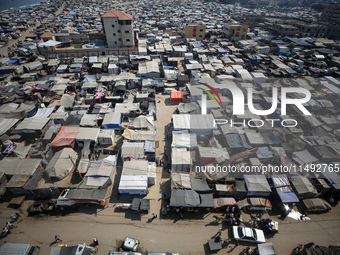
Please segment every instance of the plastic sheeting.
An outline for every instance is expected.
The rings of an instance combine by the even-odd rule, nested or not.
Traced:
[[[147,129],[154,128],[153,116],[141,116],[143,115],[139,116],[133,120],[129,122],[128,127],[136,129],[142,129],[149,128]]]
[[[60,102],[60,104],[66,108],[72,108],[74,103],[75,97],[76,96],[72,95],[64,94],[61,99]]]
[[[52,108],[39,108],[37,112],[32,118],[41,117],[47,118],[53,113],[54,109],[54,107]]]
[[[134,143],[124,142],[121,149],[121,157],[124,158],[128,157],[133,158],[144,158],[144,142],[136,142]]]
[[[189,172],[191,168],[192,164],[192,160],[190,152],[185,149],[181,149],[173,148],[172,149],[171,167],[173,171],[182,172]]]
[[[59,146],[67,146],[71,144],[74,140],[78,132],[79,128],[80,127],[71,127],[63,126],[51,144],[56,147]]]
[[[170,206],[175,207],[199,207],[200,203],[200,199],[199,194],[192,190],[173,190],[171,191]]]
[[[75,167],[75,162],[77,161],[78,155],[73,149],[69,148],[64,148],[64,149],[56,153],[51,160],[45,170],[45,171],[48,175],[49,178],[56,178],[60,180],[66,177]]]
[[[119,112],[114,112],[106,114],[105,113],[104,119],[102,123],[102,127],[108,129],[119,129],[121,125],[121,113]]]
[[[16,128],[12,133],[14,134],[23,133],[32,133],[36,131],[41,130],[43,129],[50,119],[48,118],[41,117],[38,117],[34,118],[27,118],[22,121]]]
[[[269,184],[265,176],[263,175],[244,175],[244,179],[246,184],[248,195],[259,196],[269,196],[271,192],[271,189]]]
[[[75,141],[80,141],[89,140],[94,141],[96,142],[98,138],[100,131],[100,129],[98,128],[88,128],[80,127],[78,130],[78,131],[75,138],[77,140]]]
[[[193,148],[197,148],[197,138],[196,134],[192,133],[182,132],[172,132],[172,138],[173,136],[171,147],[182,148],[186,148],[190,149]]]
[[[84,127],[89,126],[87,127],[92,127],[97,126],[97,119],[96,121],[97,115],[91,114],[84,114],[81,119],[80,124],[80,126]]]
[[[3,119],[0,123],[0,136],[7,132],[10,129],[15,125],[16,125],[19,120],[17,119]]]
[[[178,173],[172,172],[171,175],[171,189],[190,189],[192,188],[191,183],[190,175],[188,174],[182,173]]]

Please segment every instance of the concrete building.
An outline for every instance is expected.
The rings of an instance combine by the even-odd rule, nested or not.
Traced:
[[[111,10],[102,15],[101,18],[102,24],[105,35],[108,48],[132,47],[134,47],[133,19],[133,16],[118,10]]]
[[[289,36],[295,36],[297,35],[299,31],[297,27],[289,24],[275,24],[272,26],[272,30],[274,35]]]
[[[329,5],[324,9],[321,15],[320,20],[321,21],[326,23],[324,24],[328,26],[328,30],[326,34],[327,37],[333,39],[339,39],[340,37],[340,26],[339,22],[340,18],[340,3],[336,3],[338,4]]]
[[[203,23],[188,23],[190,24],[186,24],[185,29],[185,38],[199,38],[204,39],[205,37],[206,25]]]
[[[224,25],[223,31],[226,37],[234,41],[242,40],[246,39],[247,34],[248,30],[248,25],[246,25],[239,23],[228,23]]]

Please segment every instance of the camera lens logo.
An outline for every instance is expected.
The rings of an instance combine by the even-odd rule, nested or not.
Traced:
[[[211,86],[207,84],[203,83],[201,84],[205,86],[208,88],[215,94],[218,99],[221,106],[222,107],[223,105],[220,97],[216,90]],[[206,114],[206,96],[204,93],[202,96],[202,114]],[[216,106],[217,104],[216,100],[215,98],[210,91],[207,90],[200,87],[197,88],[203,91],[209,95],[214,102]]]

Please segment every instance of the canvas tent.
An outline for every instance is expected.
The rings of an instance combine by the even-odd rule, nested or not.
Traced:
[[[186,173],[181,173],[171,172],[171,189],[192,189],[190,175]]]
[[[8,118],[21,119],[25,117],[32,117],[36,110],[36,108],[34,104],[28,104],[22,103],[19,107],[10,111],[8,116],[7,116]]]
[[[200,199],[199,194],[196,192],[192,190],[173,190],[171,191],[170,206],[173,207],[199,207],[201,202]]]
[[[64,107],[66,108],[64,109],[69,109],[73,107],[75,98],[75,96],[73,95],[64,94],[61,99],[60,101],[60,105]]]
[[[75,138],[77,142],[79,141],[90,140],[96,142],[98,138],[100,131],[100,129],[98,128],[90,128],[80,127],[78,130],[77,134],[76,134]]]
[[[133,158],[138,158],[136,159],[144,158],[144,142],[124,142],[121,148],[121,157],[124,159],[128,157]]]
[[[15,125],[17,124],[19,120],[17,119],[3,119],[0,123],[0,136],[4,134],[9,130]]]
[[[154,127],[153,117],[151,116],[146,116],[140,115],[142,116],[139,116],[133,120],[129,122],[128,127],[135,129],[153,129]]]
[[[172,134],[172,138],[173,136],[171,147],[182,148],[186,148],[190,149],[197,148],[197,138],[196,134],[192,133],[184,132],[174,132],[173,130]]]
[[[27,118],[22,121],[13,131],[12,133],[14,134],[27,133],[34,133],[35,131],[39,131],[43,129],[45,127],[49,120],[49,118],[41,117],[37,117],[35,118]]]
[[[93,114],[84,114],[81,119],[80,124],[81,127],[93,127],[97,126],[97,115]]]
[[[121,195],[147,195],[148,191],[147,192],[148,182],[147,178],[148,179],[147,175],[122,175],[120,181],[119,185],[118,190]]]
[[[75,167],[76,162],[78,158],[78,154],[71,148],[64,148],[53,156],[51,160],[47,166],[45,170],[46,173],[50,179],[55,178],[59,180],[60,180],[66,177]]]

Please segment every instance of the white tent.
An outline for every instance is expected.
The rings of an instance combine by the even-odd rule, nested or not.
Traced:
[[[56,178],[60,180],[64,178],[74,169],[76,161],[77,161],[78,155],[72,148],[64,148],[64,149],[56,153],[51,160],[46,168],[45,172],[46,172],[49,178]]]

